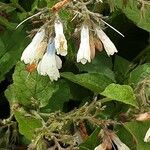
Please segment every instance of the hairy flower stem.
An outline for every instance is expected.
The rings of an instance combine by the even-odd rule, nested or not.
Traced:
[[[72,111],[67,113],[63,113],[58,111],[53,113],[48,114],[46,113],[41,113],[35,114],[34,112],[30,112],[32,113],[37,117],[41,119],[43,123],[43,127],[39,129],[36,130],[35,138],[33,142],[37,144],[40,139],[46,139],[49,141],[54,139],[63,143],[66,143],[70,145],[74,145],[76,139],[73,134],[75,134],[71,131],[70,130],[70,126],[74,125],[75,128],[80,126],[82,124],[80,123],[88,122],[92,125],[97,127],[101,126],[102,128],[110,124],[116,124],[118,123],[111,120],[104,120],[100,119],[97,117],[103,109],[101,106],[101,103],[98,101],[94,100],[93,102],[89,104],[87,103],[78,109],[76,109]],[[84,132],[84,137],[84,138],[88,136],[88,133]],[[86,126],[84,125],[84,131],[86,131]],[[78,132],[81,134],[83,134],[83,132]],[[83,137],[82,138],[83,135],[81,135],[82,139]]]

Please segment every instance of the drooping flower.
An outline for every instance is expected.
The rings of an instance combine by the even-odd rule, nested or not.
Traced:
[[[91,62],[91,55],[90,48],[89,29],[87,25],[83,25],[81,31],[81,40],[79,48],[77,55],[77,62],[82,62],[80,63],[85,64],[88,62],[86,61]]]
[[[112,140],[115,144],[116,145],[118,150],[130,150],[130,148],[121,141],[117,135],[113,134],[111,140],[112,138]]]
[[[45,35],[45,30],[46,29],[43,28],[39,29],[39,30],[33,38],[31,42],[25,49],[23,52],[21,57],[21,61],[24,61],[25,64],[31,64],[35,62],[35,64],[37,60],[38,62],[38,60],[44,52],[46,48],[46,44],[44,44],[42,43],[44,39]],[[42,45],[42,49],[41,47]]]
[[[48,45],[47,50],[42,59],[39,63],[37,67],[37,69],[38,73],[44,76],[48,75],[51,81],[55,80],[55,81],[59,80],[57,79],[60,78],[59,70],[57,69],[60,69],[62,66],[62,62],[60,58],[55,54],[55,44],[54,39],[50,39]]]
[[[144,142],[150,142],[150,127],[146,133],[145,137],[144,138]]]
[[[115,46],[108,36],[105,34],[103,30],[97,27],[96,29],[96,33],[98,37],[102,42],[105,50],[108,56],[113,55],[113,54],[118,52]]]
[[[67,41],[64,35],[63,30],[63,24],[57,19],[55,22],[55,26],[54,24],[55,30],[55,36],[56,34],[55,39],[55,47],[57,51],[57,54],[59,54],[63,56],[66,56],[67,54]]]

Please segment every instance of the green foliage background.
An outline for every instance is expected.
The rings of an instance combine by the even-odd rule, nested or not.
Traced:
[[[21,55],[24,49],[29,43],[31,39],[27,37],[28,35],[26,31],[30,31],[36,27],[30,21],[26,22],[16,30],[15,27],[22,21],[44,7],[52,7],[58,0],[1,0],[0,3],[0,84],[0,107],[5,106],[6,109],[0,109],[1,119],[6,119],[9,125],[4,127],[0,124],[0,149],[13,149],[17,145],[23,145],[27,146],[35,136],[35,131],[39,128],[43,127],[43,123],[41,119],[31,113],[31,112],[36,111],[42,113],[52,113],[58,111],[66,113],[76,108],[79,108],[85,104],[85,102],[91,102],[96,94],[97,95],[102,105],[107,108],[99,114],[100,118],[106,119],[111,119],[119,123],[113,126],[114,130],[123,142],[129,146],[133,150],[150,150],[150,143],[145,143],[143,140],[146,132],[150,126],[150,121],[146,121],[140,122],[136,121],[134,117],[136,114],[150,111],[149,101],[150,93],[150,42],[149,38],[150,26],[150,6],[146,6],[143,11],[140,8],[138,0],[129,0],[126,5],[122,0],[114,0],[114,11],[110,12],[108,5],[104,2],[103,6],[95,6],[96,11],[101,9],[104,14],[109,15],[107,22],[124,34],[124,38],[120,36],[111,29],[106,27],[105,31],[115,44],[119,52],[114,57],[108,57],[105,52],[97,52],[95,59],[90,64],[82,65],[76,63],[76,59],[77,47],[74,41],[68,36],[69,52],[63,63],[63,67],[61,70],[61,78],[56,82],[50,82],[49,78],[38,75],[36,71],[30,74],[26,71],[25,66],[20,60]],[[90,136],[80,146],[80,150],[94,149],[100,142],[98,136],[100,129],[96,128],[90,132]],[[61,10],[61,17],[66,27],[66,34],[68,35],[72,35],[75,26],[69,22],[72,18],[66,10]],[[10,144],[10,138],[14,138],[15,136],[17,140]],[[122,119],[121,114],[125,114],[125,118]],[[14,132],[14,129],[17,133],[17,136]]]

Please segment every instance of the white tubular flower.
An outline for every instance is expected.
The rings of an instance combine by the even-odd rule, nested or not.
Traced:
[[[103,30],[97,27],[96,30],[97,35],[98,37],[102,42],[105,50],[108,56],[112,55],[116,52],[117,53],[118,52],[115,46],[111,40],[109,38],[103,31]]]
[[[55,47],[54,40],[52,39],[50,39],[48,44],[47,51],[44,55],[42,59],[39,63],[37,67],[37,69],[38,73],[44,76],[48,75],[51,81],[55,80],[55,81],[59,80],[57,79],[60,78],[59,70],[57,69],[60,69],[62,66],[62,62],[60,58],[55,54]]]
[[[63,24],[58,20],[56,20],[55,23],[54,28],[55,26],[55,35],[56,33],[55,40],[55,47],[57,51],[57,54],[59,54],[63,56],[66,56],[67,54],[67,41],[64,35],[63,30]]]
[[[115,135],[113,135],[112,138],[112,140],[116,145],[118,149],[119,150],[130,150],[130,148],[122,142],[119,138],[120,137],[118,137]]]
[[[21,57],[21,61],[24,61],[25,64],[32,64],[37,57],[37,53],[36,55],[37,50],[39,47],[45,36],[45,29],[41,28],[36,34],[33,38],[30,44],[27,46],[23,52]]]
[[[144,142],[150,142],[150,127],[146,133],[145,137],[144,138]]]
[[[90,48],[89,33],[89,29],[87,25],[83,25],[81,31],[81,40],[79,48],[77,55],[77,62],[82,62],[80,63],[85,64],[88,62],[86,61],[91,62],[91,58],[90,54],[91,56]]]

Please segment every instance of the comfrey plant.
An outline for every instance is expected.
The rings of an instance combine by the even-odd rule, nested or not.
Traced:
[[[6,79],[10,84],[5,92],[0,94],[0,98],[8,98],[10,106],[10,116],[8,119],[0,120],[0,149],[22,149],[22,145],[28,150],[121,150],[149,150],[150,145],[150,83],[149,44],[147,38],[149,34],[145,31],[150,31],[149,15],[150,9],[150,1],[146,0],[48,0],[35,0],[28,2],[32,4],[31,12],[26,12],[19,4],[23,1],[15,1],[11,0],[11,5],[6,5],[11,11],[13,6],[16,6],[16,13],[19,19],[23,20],[21,17],[30,16],[19,24],[13,34],[24,37],[20,39],[16,37],[10,41],[10,46],[5,40],[5,34],[0,35],[0,47],[16,47],[12,50],[5,53],[4,57],[0,58],[0,62],[7,62],[7,58],[13,60],[11,63],[16,66],[7,74],[11,78]],[[22,41],[22,39],[26,40],[20,46],[20,50],[17,54],[16,59],[9,54],[16,56],[13,50],[17,50],[16,41]],[[27,34],[32,38],[31,42],[25,47]],[[131,51],[137,57],[132,61],[129,57]],[[135,36],[128,33],[132,28],[136,31]],[[139,47],[147,47],[139,55]],[[30,24],[24,23],[30,19]],[[129,42],[131,37],[133,37],[133,42]],[[0,10],[2,7],[2,2],[0,2]],[[2,23],[7,25],[7,20]],[[0,24],[1,22],[1,14],[4,10],[0,14]],[[0,64],[3,71],[4,66]],[[24,28],[19,28],[21,24]],[[27,30],[32,30],[26,34]],[[122,38],[125,34],[127,38]],[[0,55],[4,52],[0,50]],[[14,145],[19,144],[19,148]],[[18,57],[21,61],[17,62]],[[3,147],[4,143],[8,146]],[[10,66],[10,62],[6,65]],[[121,32],[116,29],[117,27]],[[133,46],[134,43],[138,44]]]

